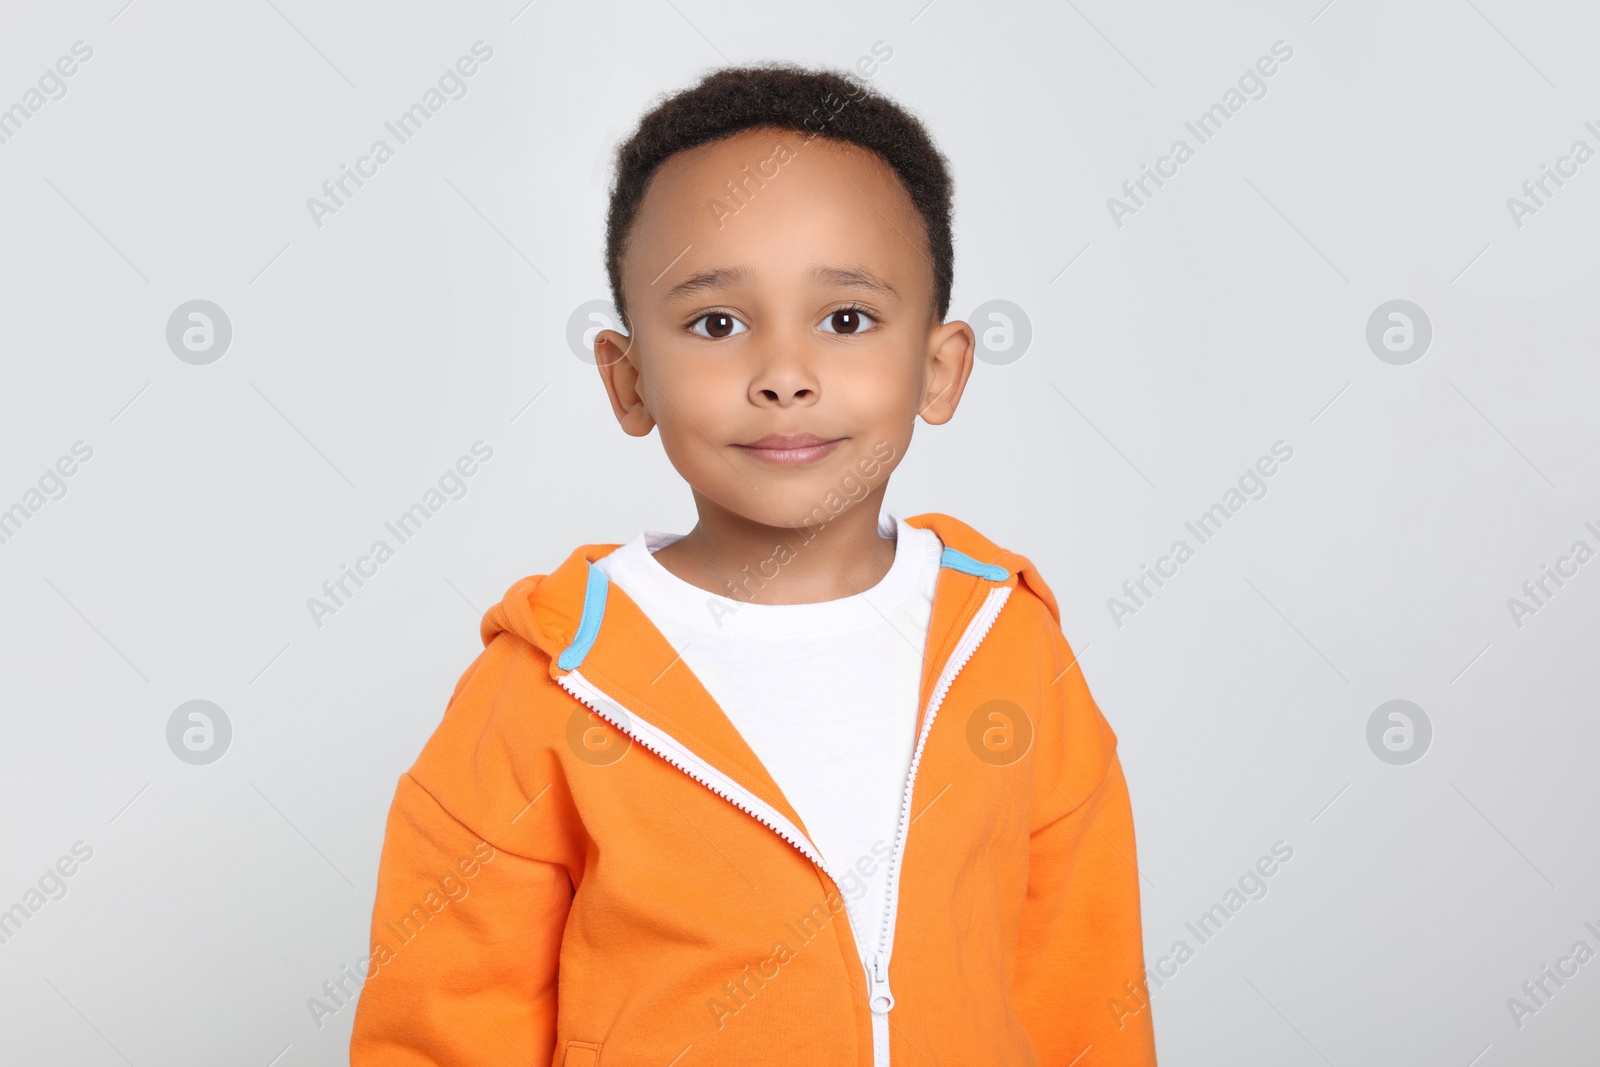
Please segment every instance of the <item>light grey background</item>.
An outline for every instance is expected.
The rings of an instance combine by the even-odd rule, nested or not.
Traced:
[[[1021,359],[978,366],[957,419],[919,434],[888,495],[891,509],[953,513],[1041,566],[1096,697],[1120,737],[1138,822],[1148,963],[1182,939],[1198,950],[1153,996],[1162,1064],[1568,1064],[1593,1059],[1600,1030],[1600,961],[1591,961],[1518,1027],[1506,1002],[1580,940],[1600,951],[1600,870],[1595,844],[1600,561],[1589,561],[1518,627],[1506,602],[1580,539],[1600,549],[1600,436],[1594,416],[1600,159],[1591,160],[1518,226],[1506,202],[1600,123],[1593,6],[1488,0],[1113,4],[813,3],[789,11],[715,1],[314,5],[301,0],[107,0],[87,5],[8,4],[0,17],[0,107],[10,107],[80,39],[94,55],[0,147],[1,508],[11,508],[80,439],[94,454],[0,549],[0,909],[16,904],[78,840],[94,853],[0,950],[0,1043],[14,1063],[303,1065],[345,1061],[352,1007],[315,1026],[306,1001],[364,956],[385,810],[479,644],[478,617],[518,577],[550,570],[576,545],[692,526],[692,500],[652,438],[629,439],[615,426],[595,371],[567,347],[568,315],[606,294],[601,254],[609,150],[654,98],[722,62],[782,58],[849,67],[878,40],[894,49],[872,81],[923,115],[952,164],[958,188],[955,317],[997,298],[1024,309],[1033,337]],[[481,38],[494,57],[335,214],[314,222],[306,203]],[[481,438],[494,456],[351,600],[317,626],[306,605]],[[1280,439],[1294,457],[1133,616],[1116,625],[1107,604]],[[1294,55],[1143,207],[1116,226],[1106,201],[1161,155],[1279,39]],[[1415,701],[1434,728],[1424,759],[1390,766],[1367,747],[1368,716],[1391,698]],[[180,361],[166,343],[168,316],[193,299],[214,301],[232,322],[231,347],[209,366]],[[1367,347],[1368,316],[1395,298],[1424,308],[1434,337],[1420,361],[1391,366]],[[195,698],[221,706],[234,732],[223,759],[195,767],[167,748],[168,717]],[[1185,930],[1280,840],[1294,857],[1204,946]]]

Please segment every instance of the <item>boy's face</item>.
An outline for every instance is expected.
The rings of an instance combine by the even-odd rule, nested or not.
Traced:
[[[601,330],[594,349],[616,415],[626,432],[641,437],[657,426],[668,458],[698,496],[748,520],[771,526],[794,526],[838,514],[841,499],[858,500],[884,481],[906,452],[917,416],[937,425],[952,417],[972,367],[973,331],[963,322],[938,323],[933,315],[934,281],[922,220],[890,166],[867,150],[786,130],[753,129],[672,157],[657,172],[635,217],[621,271],[632,337]],[[755,446],[770,435],[812,434],[829,444],[787,452]]]

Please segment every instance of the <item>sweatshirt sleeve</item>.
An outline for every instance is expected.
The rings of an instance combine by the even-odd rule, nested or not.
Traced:
[[[1092,698],[1066,638],[1051,619],[1036,755],[1037,820],[1031,834],[1028,886],[1022,919],[1014,1001],[1044,1067],[1153,1067],[1156,1063],[1152,1021],[1144,979],[1139,877],[1131,805],[1113,733]]]
[[[515,750],[536,740],[513,732],[506,723],[531,719],[534,689],[528,647],[497,639],[464,675],[437,730],[410,771],[401,776],[387,817],[371,925],[371,957],[353,1021],[349,1063],[356,1067],[546,1067],[554,1057],[559,954],[574,887],[568,866],[552,842],[559,840],[560,790],[550,789],[551,767],[538,759],[513,761]]]

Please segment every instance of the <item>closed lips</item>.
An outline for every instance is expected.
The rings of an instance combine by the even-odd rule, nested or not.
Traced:
[[[748,445],[735,446],[747,452],[750,456],[766,464],[784,466],[804,466],[814,463],[831,454],[845,438],[828,439],[812,434],[782,435],[770,434]]]
[[[843,438],[827,438],[808,433],[787,435],[769,434],[755,441],[742,445],[741,447],[768,449],[796,449],[831,443]]]

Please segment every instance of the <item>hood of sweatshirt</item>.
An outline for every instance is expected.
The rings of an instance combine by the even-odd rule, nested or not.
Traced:
[[[640,608],[591,564],[621,546],[615,543],[580,545],[550,574],[532,575],[515,582],[481,620],[480,634],[486,648],[500,633],[511,633],[548,656],[550,678],[557,679],[582,665],[582,675],[653,725],[662,729],[804,830],[803,822],[730,720]],[[906,518],[909,525],[934,531],[945,548],[930,619],[919,702],[919,731],[939,673],[990,590],[1010,586],[1012,596],[1022,589],[1043,604],[1056,624],[1060,618],[1056,598],[1028,558],[1000,547],[962,521],[941,513],[926,513]]]
[[[485,646],[501,631],[511,632],[544,651],[552,659],[552,678],[562,673],[553,663],[574,642],[583,617],[589,565],[622,546],[614,542],[580,545],[552,573],[531,575],[513,583],[500,602],[487,611],[479,628]],[[939,513],[926,513],[906,518],[911,526],[934,531],[944,546],[982,564],[999,567],[1013,575],[1047,606],[1053,619],[1059,623],[1059,610],[1055,597],[1032,563],[1024,556],[1001,547],[958,519]],[[930,628],[930,648],[937,634]],[[626,597],[613,587],[609,594]]]

